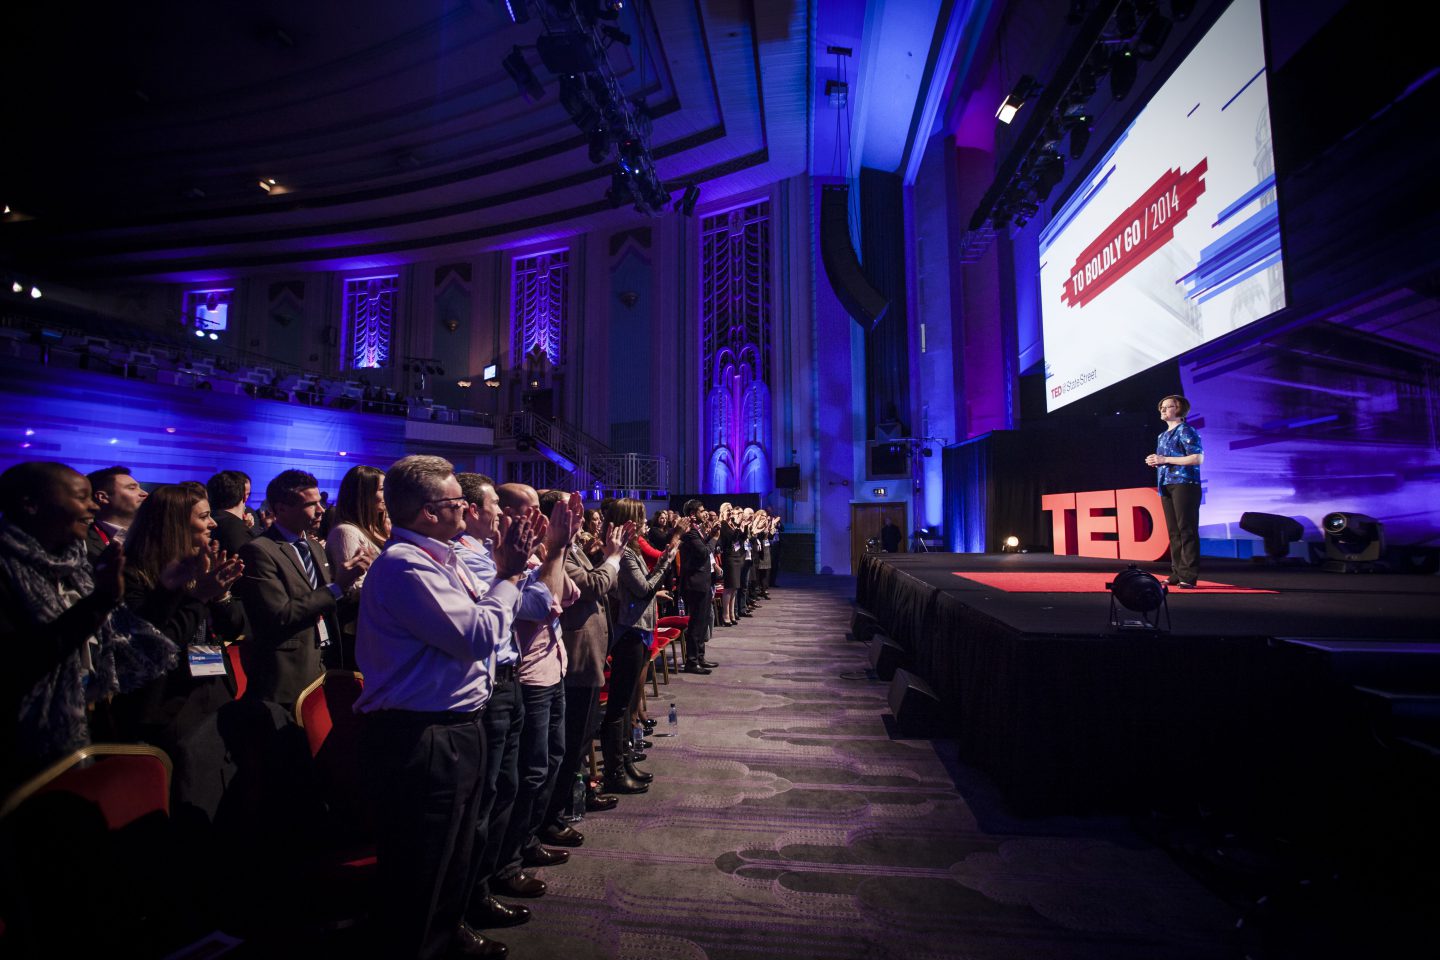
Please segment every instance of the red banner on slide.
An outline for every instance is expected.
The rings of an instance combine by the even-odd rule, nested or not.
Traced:
[[[1107,289],[1172,239],[1175,228],[1188,214],[1205,190],[1204,176],[1208,168],[1208,159],[1203,159],[1187,173],[1174,168],[1167,171],[1146,191],[1111,223],[1077,258],[1068,278],[1063,283],[1062,301],[1072,307],[1082,307]]]

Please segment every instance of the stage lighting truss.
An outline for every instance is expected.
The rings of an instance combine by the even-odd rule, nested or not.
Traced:
[[[1169,633],[1172,627],[1168,605],[1168,590],[1165,584],[1132,563],[1128,568],[1120,572],[1105,586],[1110,592],[1110,628],[1118,632]],[[1122,608],[1130,614],[1138,614],[1138,617],[1122,614]],[[1160,616],[1163,611],[1164,627],[1160,625]]]
[[[615,43],[629,46],[633,38],[615,25],[622,6],[620,0],[553,0],[535,6],[544,29],[539,45],[549,51],[548,64],[558,76],[559,102],[584,136],[590,162],[616,164],[606,196],[613,208],[632,204],[637,212],[659,217],[671,204],[670,193],[657,173],[650,145],[652,120],[643,100],[628,98],[608,60],[608,47]]]
[[[1025,75],[997,113],[997,122],[1010,123],[1019,107],[1034,102],[1034,112],[998,169],[996,178],[969,222],[969,230],[976,233],[987,225],[997,231],[1011,224],[1024,228],[1064,178],[1066,158],[1079,161],[1087,151],[1094,114],[1087,106],[1104,80],[1109,79],[1106,99],[1120,101],[1128,97],[1138,76],[1138,60],[1156,58],[1171,34],[1172,21],[1153,0],[1102,0],[1084,14],[1085,4],[1072,4],[1069,18],[1079,34],[1049,83],[1040,83]],[[1193,4],[1172,2],[1169,6],[1174,20],[1184,20]],[[1062,142],[1068,137],[1068,151]]]

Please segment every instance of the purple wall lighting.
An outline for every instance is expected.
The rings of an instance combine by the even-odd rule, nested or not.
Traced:
[[[406,421],[396,417],[288,403],[189,387],[147,382],[79,369],[0,359],[0,470],[22,460],[54,460],[86,472],[114,464],[128,465],[143,484],[204,480],[220,469],[241,469],[255,481],[251,505],[260,503],[267,481],[286,468],[301,468],[316,475],[323,489],[335,493],[345,472],[360,462],[385,468],[410,451],[404,438]]]
[[[553,365],[559,365],[564,357],[563,343],[568,305],[568,248],[516,258],[512,263],[512,362],[517,365],[537,347]]]
[[[391,339],[399,275],[385,275],[345,280],[342,323],[349,349],[349,364],[352,369],[375,369],[385,366],[390,359]]]
[[[771,490],[771,401],[768,383],[773,325],[771,258],[771,224],[768,200],[707,217],[702,222],[702,331],[705,399],[706,461],[704,472],[706,491],[711,493],[764,492]]]

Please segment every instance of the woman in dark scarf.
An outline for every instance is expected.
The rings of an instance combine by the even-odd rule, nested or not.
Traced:
[[[122,595],[124,561],[115,545],[98,556],[93,573],[86,556],[85,533],[95,514],[88,480],[66,465],[49,462],[19,463],[0,474],[0,648],[6,666],[0,673],[0,789],[6,790],[53,761],[91,742],[87,709],[119,692],[134,689],[164,672],[174,662],[176,646],[152,626],[118,605]]]

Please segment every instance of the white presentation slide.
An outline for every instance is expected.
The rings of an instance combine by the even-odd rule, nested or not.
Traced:
[[[1235,0],[1142,110],[1041,233],[1039,257],[1047,410],[1054,410],[1283,308],[1285,299],[1259,0]]]

